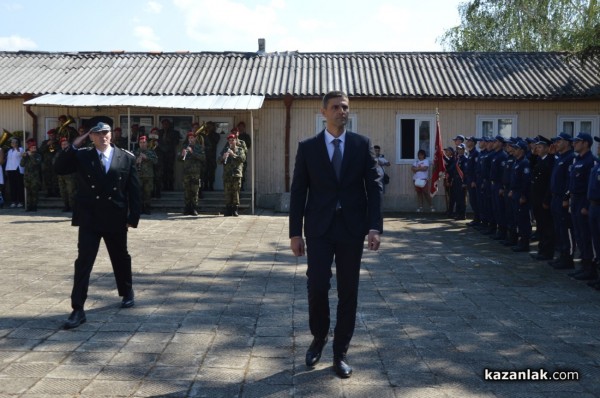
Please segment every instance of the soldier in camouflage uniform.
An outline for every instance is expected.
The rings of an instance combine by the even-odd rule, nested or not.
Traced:
[[[183,215],[198,215],[197,211],[198,205],[198,194],[202,174],[206,161],[206,156],[204,147],[198,141],[193,131],[187,134],[188,145],[182,149],[178,158],[183,162],[183,177],[184,197],[185,207]]]
[[[42,142],[38,152],[42,158],[42,164],[41,164],[43,184],[49,198],[58,196],[59,189],[57,176],[55,172],[54,173],[53,162],[54,158],[59,148],[59,144],[56,138],[56,131],[52,129],[47,132],[48,139],[43,141]]]
[[[154,167],[158,162],[158,158],[154,150],[148,148],[148,141],[146,136],[139,136],[139,147],[135,152],[137,169],[141,184],[140,183],[142,194],[142,214],[151,214],[151,199],[154,186]]]
[[[41,177],[40,168],[42,161],[42,157],[37,151],[37,146],[34,140],[30,138],[27,142],[28,151],[24,152],[20,163],[20,167],[24,167],[24,184],[27,195],[27,206],[26,211],[37,211],[38,200],[39,196],[39,191],[41,187]]]
[[[162,178],[163,174],[163,159],[161,156],[160,151],[158,151],[159,145],[159,141],[158,128],[152,128],[149,133],[148,138],[149,142],[148,147],[154,151],[157,156],[158,161],[154,166],[154,180],[152,197],[157,198],[161,198],[161,191],[163,182]]]
[[[246,158],[246,154],[243,148],[238,145],[238,140],[235,134],[231,134],[227,136],[228,146],[226,150],[219,159],[219,163],[223,163],[223,179],[226,205],[225,216],[238,216],[239,202],[239,195],[241,188],[241,184],[243,173],[243,164]]]
[[[75,195],[76,187],[76,180],[75,175],[73,172],[72,174],[58,175],[58,183],[59,187],[60,195],[63,201],[64,206],[62,212],[68,212],[73,210],[74,204]],[[64,137],[60,139],[60,147],[62,150],[66,150],[70,144],[67,139],[68,138]],[[55,159],[60,151],[56,151]]]

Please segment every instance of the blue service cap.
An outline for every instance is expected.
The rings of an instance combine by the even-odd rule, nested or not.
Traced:
[[[564,132],[560,132],[555,138],[556,141],[561,140],[572,141],[572,136]]]
[[[461,149],[465,150],[466,148],[466,146],[462,143],[458,145],[457,148],[457,149]]]
[[[454,148],[450,147],[448,147],[443,150],[447,150],[453,153],[455,152]]]
[[[465,139],[465,136],[463,135],[458,135],[452,139],[455,140],[462,140],[464,143]]]
[[[474,136],[469,136],[471,137],[466,138],[466,141],[471,141],[475,143],[478,143],[476,142],[481,141],[481,139]]]
[[[591,135],[587,133],[580,132],[577,136],[572,139],[573,142],[578,141],[587,141],[590,147],[593,143],[593,139]]]
[[[512,145],[510,146],[516,149],[521,149],[525,151],[528,149],[527,143],[523,140],[513,143],[509,144]]]
[[[93,133],[105,131],[111,131],[111,127],[107,124],[102,122],[99,122],[98,124],[90,129],[90,133]]]
[[[594,137],[594,141],[599,142],[600,142],[600,137],[595,137],[594,135],[593,139]]]
[[[526,141],[529,145],[531,143],[535,143],[536,141],[536,139],[528,137],[526,137],[525,139],[525,143]]]
[[[498,141],[504,144],[505,142],[506,144],[506,140],[501,135],[497,135],[496,137],[495,135],[494,141]]]

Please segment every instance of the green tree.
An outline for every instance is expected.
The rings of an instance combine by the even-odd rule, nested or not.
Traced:
[[[440,40],[445,50],[453,51],[523,51],[527,52],[544,51],[566,51],[582,59],[600,58],[600,10],[597,0],[473,0],[459,5],[459,13],[461,17],[461,24],[446,31]]]

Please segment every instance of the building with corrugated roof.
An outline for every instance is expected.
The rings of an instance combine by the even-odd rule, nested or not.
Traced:
[[[253,53],[234,52],[168,53],[85,52],[69,53],[35,52],[0,52],[0,128],[26,131],[40,141],[44,139],[47,130],[56,127],[58,115],[69,114],[79,125],[99,117],[108,118],[127,135],[129,125],[158,126],[161,118],[170,118],[183,137],[194,121],[214,121],[223,138],[238,121],[244,121],[252,132],[251,174],[258,207],[277,207],[283,194],[289,191],[297,142],[321,130],[324,122],[320,112],[320,98],[332,89],[348,92],[351,111],[349,129],[371,137],[392,164],[387,170],[392,182],[386,188],[384,208],[388,210],[412,210],[414,201],[410,167],[419,149],[425,149],[429,157],[433,151],[436,115],[438,111],[444,146],[456,135],[553,136],[562,131],[572,134],[583,131],[599,136],[600,94],[600,76],[597,63],[581,64],[564,53],[334,53],[264,52]]]

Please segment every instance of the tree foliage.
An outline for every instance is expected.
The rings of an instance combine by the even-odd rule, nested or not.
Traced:
[[[593,58],[600,59],[600,8],[597,0],[473,0],[459,5],[461,24],[446,31],[441,38],[441,43],[446,50],[455,51],[522,51],[526,52],[547,51],[568,51],[583,60]]]

